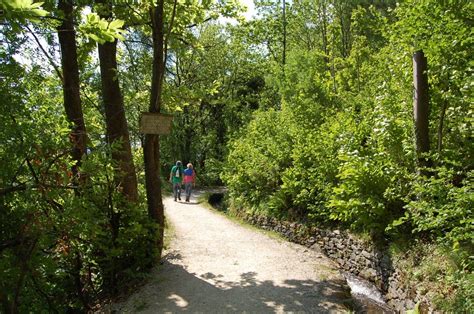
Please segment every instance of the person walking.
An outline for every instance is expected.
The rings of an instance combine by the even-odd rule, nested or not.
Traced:
[[[195,187],[195,182],[196,174],[191,163],[187,163],[187,167],[184,171],[184,182],[185,186],[186,202],[189,202],[193,187]]]
[[[177,201],[177,199],[181,200],[181,186],[183,178],[183,167],[181,161],[178,160],[175,165],[171,168],[169,180],[172,184],[173,185],[173,189],[174,201]]]

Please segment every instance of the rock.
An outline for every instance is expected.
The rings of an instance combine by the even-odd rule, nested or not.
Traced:
[[[373,282],[375,281],[377,277],[377,273],[375,269],[371,268],[367,268],[363,270],[362,269],[361,276],[362,277],[368,280]]]
[[[405,303],[405,308],[408,310],[413,310],[415,308],[416,304],[411,300],[407,300]]]
[[[401,275],[400,270],[396,270],[397,261],[392,260],[389,254],[385,254],[384,248],[380,249],[369,242],[365,242],[354,237],[344,231],[336,230],[320,229],[314,226],[305,227],[307,226],[295,222],[281,221],[277,219],[263,216],[249,215],[245,215],[241,218],[264,229],[276,231],[291,241],[302,244],[313,250],[321,252],[325,252],[325,255],[333,259],[341,268],[357,276],[358,275],[370,281],[383,291],[386,291],[385,298],[389,301],[388,304],[398,311],[402,311],[413,308],[415,302],[423,302],[427,299],[426,295],[427,291],[422,289],[414,290],[409,294],[404,285],[406,284]],[[426,308],[431,308],[429,302],[427,302]],[[322,258],[322,255],[318,255],[317,258]]]
[[[363,249],[362,254],[365,258],[372,259],[373,259],[373,255],[369,252],[365,250],[364,251]]]

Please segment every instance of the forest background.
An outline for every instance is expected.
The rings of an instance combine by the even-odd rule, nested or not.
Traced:
[[[163,245],[163,212],[160,189],[175,159],[194,163],[201,185],[227,185],[229,211],[255,213],[322,226],[345,228],[365,237],[390,244],[394,254],[410,254],[417,257],[415,270],[411,274],[414,284],[425,284],[427,289],[438,290],[432,297],[439,309],[465,311],[474,308],[473,249],[474,234],[473,153],[473,28],[474,4],[468,0],[347,1],[331,0],[255,1],[255,19],[242,18],[243,6],[233,1],[59,1],[3,0],[1,9],[0,106],[0,299],[4,312],[89,310],[106,297],[121,292],[128,282],[142,279],[159,258]],[[428,62],[429,102],[429,151],[421,155],[416,151],[413,118],[413,52],[423,50]],[[150,111],[174,115],[172,134],[165,136],[139,134],[139,114]],[[217,22],[222,16],[233,19],[232,23]]]

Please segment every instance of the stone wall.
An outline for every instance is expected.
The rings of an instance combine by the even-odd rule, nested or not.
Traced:
[[[280,221],[274,218],[262,216],[247,215],[242,218],[246,221],[261,228],[277,232],[293,242],[301,244],[313,249],[319,248],[329,257],[337,262],[341,269],[363,278],[375,284],[382,292],[388,305],[397,311],[402,312],[414,308],[416,303],[420,303],[422,312],[433,312],[430,302],[418,291],[404,280],[404,272],[396,267],[397,261],[392,260],[389,253],[383,248],[378,248],[369,242],[358,239],[345,231],[320,229],[293,222]]]

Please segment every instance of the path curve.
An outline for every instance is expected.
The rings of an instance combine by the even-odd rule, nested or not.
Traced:
[[[173,227],[174,236],[169,249],[165,253],[163,264],[155,270],[149,283],[137,290],[127,301],[114,305],[114,310],[118,312],[148,313],[183,312],[221,313],[226,312],[276,313],[289,312],[338,313],[349,311],[345,305],[350,299],[345,281],[331,261],[320,253],[303,246],[270,237],[261,232],[240,225],[198,204],[194,195],[190,203],[175,202],[170,198],[164,198],[166,219]]]

